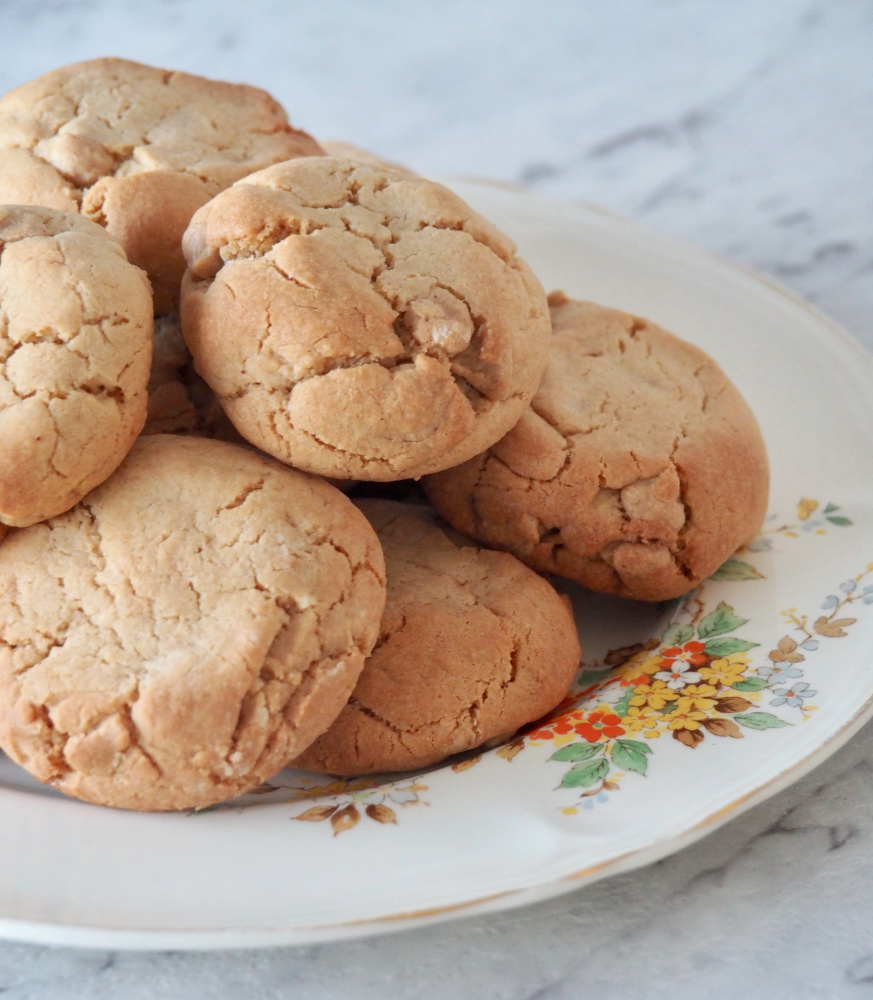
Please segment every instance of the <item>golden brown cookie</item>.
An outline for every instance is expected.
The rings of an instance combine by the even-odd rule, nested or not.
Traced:
[[[726,375],[704,352],[643,319],[555,293],[550,297],[554,334],[547,371],[528,412],[496,446],[461,466],[429,478],[424,485],[429,499],[456,528],[493,545],[507,549],[538,570],[568,577],[591,589],[651,601],[673,598],[690,590],[758,532],[766,511],[769,476],[765,447],[755,417]]]
[[[548,309],[541,287],[510,240],[443,186],[388,169],[324,157],[298,159],[249,176],[197,212],[183,240],[189,267],[183,286],[182,328],[196,365],[243,436],[261,449],[303,470],[333,477],[384,481],[415,477],[462,462],[500,438],[519,418],[539,383],[549,335]]]
[[[0,205],[0,519],[9,525],[28,525],[65,511],[111,474],[126,455],[144,423],[147,401],[146,389],[152,350],[152,298],[146,274],[126,260],[123,250],[100,227],[76,214],[32,207]]]
[[[141,438],[117,473],[72,510],[48,523],[13,532],[0,547],[0,747],[39,779],[74,797],[120,808],[158,810],[206,806],[251,788],[278,770],[330,724],[347,699],[376,638],[384,601],[384,565],[378,540],[364,517],[334,488],[244,448],[202,438],[157,436]]]
[[[379,638],[350,700],[331,727],[294,762],[294,766],[344,775],[406,770],[430,766],[455,753],[507,739],[521,727],[551,710],[566,695],[579,665],[580,647],[569,601],[511,555],[482,548],[455,533],[428,508],[371,499],[358,503],[378,533],[386,557],[388,595]]]
[[[178,313],[155,317],[154,330],[154,350],[148,386],[148,415],[142,434],[147,435],[165,433],[189,434],[241,443],[243,439],[238,434],[210,388],[196,373],[191,356],[182,337]]]
[[[153,283],[157,313],[177,309],[179,285],[184,268],[180,239],[193,213],[210,198],[247,173],[298,155],[317,155],[321,149],[311,137],[290,127],[285,112],[265,91],[107,57],[83,62],[52,71],[0,98],[0,202],[43,205],[67,211],[79,211],[101,224],[122,244],[130,260],[147,271]]]

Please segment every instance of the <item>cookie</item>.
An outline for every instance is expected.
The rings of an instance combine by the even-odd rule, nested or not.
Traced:
[[[324,157],[293,160],[245,178],[197,212],[182,241],[189,266],[183,285],[182,331],[201,373],[242,435],[259,448],[305,471],[338,478],[387,481],[417,477],[464,461],[496,441],[516,422],[538,386],[550,333],[545,295],[510,240],[443,186],[386,168]]]
[[[646,320],[554,293],[550,298],[554,332],[548,367],[529,411],[497,445],[461,466],[429,478],[424,485],[428,498],[457,529],[509,551],[538,570],[568,577],[591,589],[654,602],[679,596],[713,573],[737,548],[754,538],[766,513],[769,475],[764,442],[752,412],[724,373],[705,353]]]
[[[122,244],[130,260],[148,272],[154,288],[156,313],[168,313],[177,308],[179,285],[184,269],[180,239],[193,213],[210,198],[247,173],[295,156],[320,154],[320,148],[313,138],[290,127],[284,110],[265,91],[111,58],[86,61],[52,71],[0,98],[0,202],[43,205],[67,211],[78,211],[102,225]]]
[[[144,424],[147,402],[146,388],[152,351],[152,298],[146,274],[126,260],[123,250],[100,227],[78,215],[34,207],[0,206],[0,489],[0,521],[20,527],[65,512],[112,473],[126,455]]]
[[[194,370],[193,361],[181,335],[180,319],[177,313],[154,318],[154,350],[148,385],[148,409],[146,422],[142,432],[145,435],[164,433],[185,434],[215,438],[239,443],[243,441],[225,414],[212,391]]]
[[[428,508],[373,500],[359,502],[382,542],[388,577],[388,595],[379,638],[350,700],[331,727],[294,762],[295,767],[346,775],[407,770],[430,766],[451,755],[507,739],[522,726],[544,715],[558,704],[573,682],[581,654],[569,601],[511,555],[484,549],[455,533]]]
[[[349,696],[377,636],[385,595],[384,564],[377,538],[364,517],[334,488],[245,448],[206,439],[161,435],[141,438],[115,475],[70,511],[50,522],[13,532],[0,547],[0,745],[11,758],[60,791],[86,801],[128,809],[161,810],[208,806],[255,786],[282,767],[330,724]]]
[[[327,155],[334,158],[351,160],[379,167],[387,167],[404,173],[411,177],[416,176],[413,171],[401,165],[385,159],[365,149],[343,141],[327,140],[322,139],[318,142]]]

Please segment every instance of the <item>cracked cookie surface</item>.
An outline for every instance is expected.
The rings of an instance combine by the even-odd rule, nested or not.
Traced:
[[[214,195],[248,173],[295,156],[320,154],[320,147],[308,134],[292,129],[283,108],[265,92],[253,87],[226,83],[113,58],[80,62],[48,73],[0,97],[0,202],[48,206],[67,211],[78,211],[104,226],[124,247],[129,259],[147,271],[153,284],[158,314],[177,308],[179,285],[184,269],[180,239],[193,213]]]
[[[126,260],[123,250],[100,227],[78,215],[34,207],[0,206],[0,521],[15,526],[29,525],[67,510],[112,473],[130,449],[145,420],[147,401],[146,387],[152,352],[152,298],[146,274]]]
[[[433,765],[451,755],[505,739],[554,708],[570,688],[582,655],[568,599],[560,597],[550,584],[507,553],[484,549],[453,531],[429,508],[369,499],[358,503],[377,531],[385,556],[389,591],[378,640],[350,700],[331,727],[292,766],[344,775],[407,770]]]
[[[494,447],[461,466],[428,478],[423,485],[428,498],[457,529],[511,552],[536,569],[568,577],[593,590],[653,601],[673,598],[689,591],[757,533],[766,513],[769,479],[765,446],[753,414],[726,375],[704,352],[643,319],[554,293],[549,297],[554,333],[548,366],[532,405],[516,426]]]
[[[69,512],[49,522],[15,532],[0,547],[0,746],[40,780],[86,801],[132,809],[160,810],[207,806],[249,789],[280,769],[328,726],[346,701],[377,635],[385,595],[384,564],[377,538],[364,517],[340,493],[323,482],[226,442],[161,435],[140,439],[116,474]]]
[[[297,159],[248,176],[196,213],[183,241],[188,266],[182,292],[182,330],[198,368],[243,436],[263,450],[301,469],[331,477],[385,481],[414,477],[462,462],[499,439],[517,420],[534,393],[545,362],[549,330],[547,304],[541,287],[508,238],[439,184],[389,169],[325,157]]]

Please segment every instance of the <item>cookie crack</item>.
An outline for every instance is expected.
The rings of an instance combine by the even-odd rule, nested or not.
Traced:
[[[402,460],[393,460],[389,458],[369,458],[360,453],[341,448],[321,438],[313,431],[293,426],[294,431],[310,438],[329,451],[359,461],[363,467],[374,466],[378,468],[387,466],[393,471],[404,467]],[[281,439],[278,429],[274,427],[276,433]],[[276,423],[271,414],[272,423]]]
[[[217,509],[216,514],[235,509],[241,506],[254,494],[262,490],[265,485],[265,478],[261,478],[254,482],[243,487],[232,500]]]
[[[468,231],[469,219],[451,223],[421,223],[411,226],[360,203],[360,193],[367,185],[353,177],[354,168],[346,173],[344,193],[330,203],[307,202],[293,186],[271,185],[271,189],[283,191],[293,196],[300,209],[328,211],[334,214],[326,221],[291,217],[263,228],[258,234],[245,240],[229,241],[216,247],[223,261],[242,259],[262,259],[288,281],[307,289],[312,287],[268,257],[279,243],[293,235],[306,237],[325,229],[341,230],[369,244],[382,258],[382,264],[376,267],[371,276],[370,286],[397,314],[394,331],[403,346],[403,352],[392,358],[382,358],[362,353],[353,358],[333,359],[317,368],[288,379],[280,391],[290,392],[296,384],[346,368],[375,362],[390,370],[405,363],[413,363],[417,356],[424,354],[445,364],[459,390],[474,410],[488,409],[483,403],[508,402],[520,393],[491,393],[472,383],[466,373],[458,372],[459,359],[470,347],[451,354],[434,345],[419,345],[403,326],[403,319],[398,304],[399,295],[388,295],[378,278],[393,269],[394,263],[390,250],[404,235],[429,229],[459,232],[498,257],[504,267],[511,267],[516,257],[504,258],[485,241]],[[391,235],[386,241],[363,231],[343,214],[347,207],[361,207],[373,214],[375,223]],[[466,297],[456,289],[434,280],[431,288],[442,288],[462,302],[475,325],[470,343],[480,342],[486,319],[475,313]],[[237,399],[249,394],[249,385],[226,398]],[[202,281],[208,287],[217,276],[217,271]],[[481,345],[474,355],[473,364],[481,362]],[[529,305],[527,323],[536,314]],[[410,273],[409,278],[432,276]],[[270,335],[267,329],[263,341]]]
[[[357,699],[353,695],[349,700],[348,705],[356,711],[390,730],[408,753],[413,756],[417,755],[416,748],[406,742],[407,737],[414,736],[425,730],[441,723],[443,719],[429,720],[414,727],[406,728],[401,727],[389,719]]]

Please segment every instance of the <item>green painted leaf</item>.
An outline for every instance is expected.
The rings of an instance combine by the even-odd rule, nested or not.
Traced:
[[[609,677],[613,672],[612,668],[600,670],[585,671],[579,677],[578,682],[580,686],[584,688],[597,683]]]
[[[829,502],[824,509],[823,512],[826,515],[834,512],[839,509],[838,505]]]
[[[713,658],[721,658],[726,657],[734,653],[747,651],[759,645],[760,644],[732,637],[723,637],[705,642],[705,653]]]
[[[628,686],[619,702],[616,703],[611,706],[615,714],[621,717],[626,715],[629,705],[631,699],[634,695],[634,689],[632,686]]]
[[[645,754],[630,746],[624,741],[618,741],[612,749],[612,758],[615,766],[624,770],[642,774],[646,773],[648,763]]]
[[[735,558],[728,560],[710,576],[712,580],[722,580],[737,581],[753,579],[763,579],[763,575],[750,564]]]
[[[606,758],[602,757],[596,760],[591,760],[576,765],[566,772],[561,783],[563,787],[590,787],[605,777],[609,770],[609,762]]]
[[[626,746],[643,753],[649,754],[653,751],[650,746],[643,742],[631,739],[616,739],[616,745]]]
[[[755,712],[751,713],[739,714],[733,716],[734,721],[746,727],[759,730],[784,727],[790,724],[770,713],[764,712]]]
[[[663,708],[659,711],[663,715],[668,715],[672,713],[678,708],[678,704],[675,700],[671,702],[667,702]]]
[[[842,516],[829,516],[825,519],[836,526],[850,526],[854,523],[849,518]]]
[[[698,634],[701,639],[706,639],[733,631],[748,621],[735,615],[733,608],[722,601],[715,610],[702,619],[698,627]]]
[[[758,691],[767,687],[767,681],[759,677],[753,676],[731,685],[732,689],[745,692]]]
[[[692,639],[694,635],[694,630],[693,626],[687,624],[683,625],[674,624],[669,626],[664,632],[661,638],[662,644],[667,647],[680,646]]]
[[[585,761],[603,751],[604,745],[599,743],[595,744],[584,742],[580,742],[563,747],[550,756],[550,760],[577,762]]]

